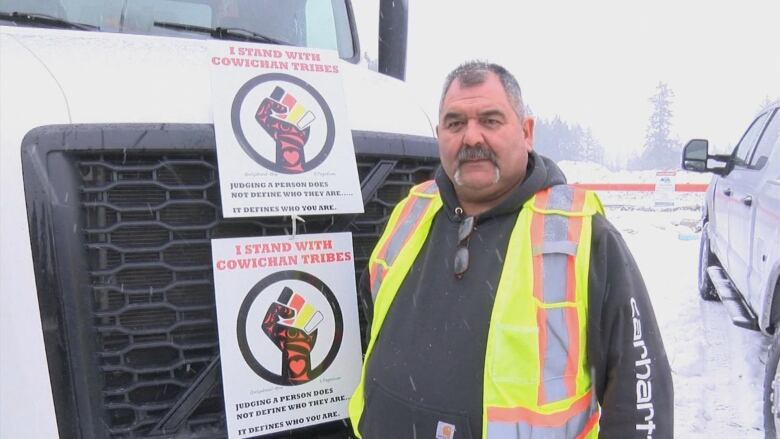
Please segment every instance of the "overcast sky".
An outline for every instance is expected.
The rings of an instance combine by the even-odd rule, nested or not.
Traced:
[[[409,0],[410,22],[407,81],[428,112],[436,116],[442,81],[447,72],[465,59],[484,59],[503,64],[518,77],[527,103],[538,117],[550,118],[557,114],[567,121],[589,127],[611,155],[623,156],[643,146],[647,124],[652,108],[649,100],[660,80],[667,83],[674,92],[672,134],[684,142],[693,137],[708,138],[719,151],[735,143],[766,97],[780,99],[780,0],[744,0],[724,2],[693,0],[622,1],[618,0],[579,1],[567,0],[506,1],[492,0]]]

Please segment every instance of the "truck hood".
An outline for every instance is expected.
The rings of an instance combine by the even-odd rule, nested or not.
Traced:
[[[0,35],[5,43],[13,39],[40,61],[39,69],[45,69],[58,85],[65,100],[70,123],[213,123],[208,40],[14,27],[0,27]],[[402,82],[341,60],[340,69],[350,123],[353,130],[406,134],[430,137],[434,132],[429,118],[408,92]],[[20,87],[36,87],[26,81]]]

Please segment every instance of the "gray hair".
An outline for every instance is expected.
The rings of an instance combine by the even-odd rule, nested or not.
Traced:
[[[487,78],[487,73],[492,72],[498,77],[504,89],[509,101],[517,115],[523,120],[525,112],[522,96],[521,89],[515,77],[506,69],[498,64],[490,63],[484,61],[472,60],[463,63],[450,72],[446,77],[440,101],[440,110],[443,104],[445,96],[454,81],[458,80],[463,87],[467,87],[476,86],[484,83]]]

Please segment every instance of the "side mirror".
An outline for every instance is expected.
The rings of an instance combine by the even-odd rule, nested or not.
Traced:
[[[683,151],[682,162],[682,168],[686,170],[697,172],[708,172],[707,159],[709,158],[708,151],[708,141],[705,139],[693,139],[686,144]]]

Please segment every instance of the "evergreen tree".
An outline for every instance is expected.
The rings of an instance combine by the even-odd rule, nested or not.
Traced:
[[[640,169],[654,169],[675,168],[679,165],[680,143],[671,138],[670,131],[673,114],[671,108],[672,100],[674,93],[666,83],[659,82],[654,95],[649,99],[653,106],[653,111],[649,120],[644,148],[637,161],[633,167]]]
[[[589,161],[596,163],[605,164],[605,154],[603,146],[598,143],[593,136],[590,127],[585,130],[582,142],[582,151],[583,159]]]
[[[604,156],[604,149],[594,138],[590,129],[584,129],[578,124],[570,125],[557,115],[551,120],[536,118],[534,148],[539,153],[555,161],[566,160],[592,161],[603,164]]]
[[[557,145],[551,131],[551,126],[545,119],[537,117],[534,130],[534,150],[539,153],[556,161],[557,151]]]

